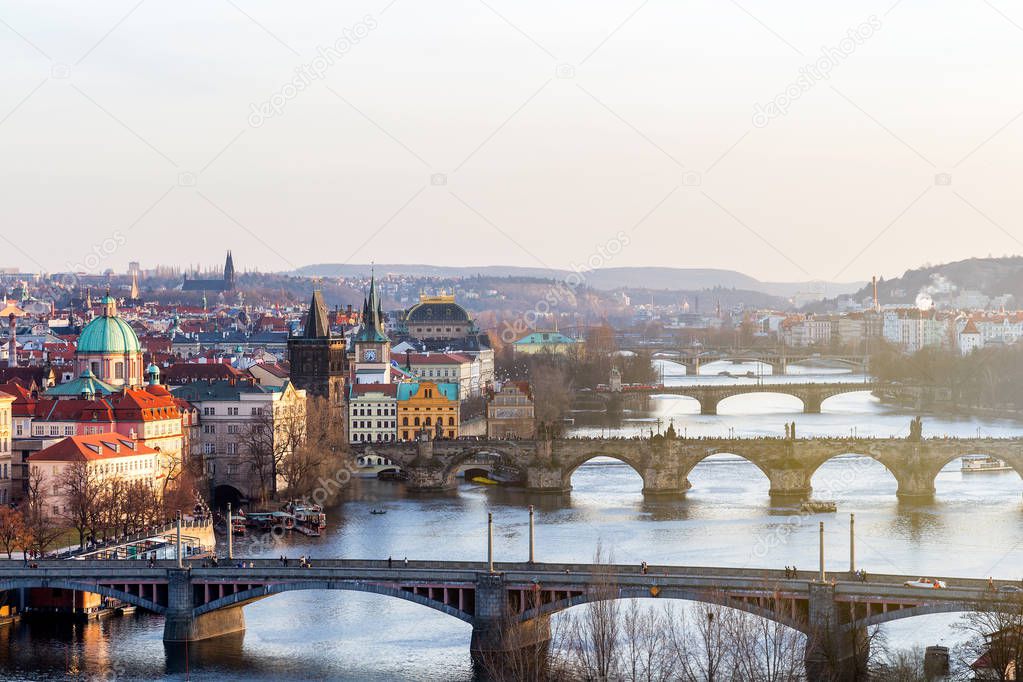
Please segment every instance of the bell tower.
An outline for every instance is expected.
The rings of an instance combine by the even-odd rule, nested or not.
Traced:
[[[316,289],[313,293],[303,333],[288,338],[288,350],[291,382],[298,389],[305,389],[309,395],[327,398],[332,409],[341,410],[344,400],[346,365],[346,344],[343,336],[334,336],[331,332],[328,312],[320,291]]]

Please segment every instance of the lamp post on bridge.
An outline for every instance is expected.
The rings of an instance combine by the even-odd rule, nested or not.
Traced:
[[[855,546],[854,531],[855,517],[854,513],[850,513],[850,570],[849,568],[850,573],[855,573]]]
[[[229,561],[233,559],[233,527],[232,506],[230,502],[227,505],[227,525],[228,533],[227,544],[228,550],[227,557]]]
[[[488,548],[487,552],[488,560],[488,569],[489,573],[494,573],[493,554],[493,522],[492,513],[488,513],[487,530],[487,540]]]
[[[182,511],[178,509],[176,520],[176,548],[177,568],[183,568],[182,544],[181,537]]]
[[[819,580],[822,584],[825,580],[824,546],[824,523],[822,520],[819,524]]]
[[[533,565],[535,558],[534,510],[534,505],[530,504],[529,507],[529,556],[528,563]]]

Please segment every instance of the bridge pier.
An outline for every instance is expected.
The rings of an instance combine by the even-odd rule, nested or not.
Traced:
[[[808,680],[826,680],[836,682],[859,682],[867,678],[867,664],[869,656],[869,644],[866,631],[841,623],[839,606],[835,599],[835,587],[827,583],[814,582],[809,584],[809,630],[805,656],[805,667]]]
[[[783,497],[803,497],[808,496],[812,493],[811,479],[812,473],[807,469],[765,469],[770,482],[769,495]]]
[[[699,400],[700,404],[700,415],[718,415],[718,405],[720,401],[720,398],[707,396]]]
[[[686,475],[677,466],[666,466],[662,467],[650,466],[640,472],[643,482],[643,494],[647,496],[670,497],[683,496],[692,486]]]
[[[499,672],[503,674],[513,673],[517,679],[537,679],[547,665],[551,635],[549,616],[541,616],[523,622],[519,620],[519,615],[511,611],[506,587],[500,574],[479,573],[476,578],[475,593],[475,612],[470,649],[474,665],[481,677],[485,679]]]
[[[168,573],[168,605],[165,617],[164,642],[192,642],[243,631],[245,627],[244,615],[241,606],[229,607],[196,616],[194,614],[195,604],[193,587],[189,571],[185,569],[170,569]]]

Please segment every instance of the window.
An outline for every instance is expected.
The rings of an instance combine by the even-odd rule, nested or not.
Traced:
[[[213,424],[207,424],[203,426],[204,433],[209,434],[216,434],[216,426]]]
[[[403,417],[402,421],[402,425],[404,426],[408,426],[409,422],[408,421],[408,417]]]
[[[64,431],[65,436],[71,436],[75,435],[75,427],[71,425],[66,425]]]
[[[204,406],[203,411],[204,416],[214,416],[215,414],[215,408],[213,407],[205,407]]]
[[[238,434],[240,431],[239,425],[235,424],[230,424],[232,425],[228,425],[228,433],[231,434]]]
[[[203,453],[207,455],[215,454],[215,444],[211,443],[203,443]]]
[[[114,364],[114,372],[115,378],[120,379],[124,379],[124,363],[119,361]]]
[[[226,450],[227,454],[233,455],[238,453],[238,443],[231,442],[226,444]]]
[[[239,407],[229,407],[228,409],[227,407],[228,415],[231,416],[238,416],[239,411]]]

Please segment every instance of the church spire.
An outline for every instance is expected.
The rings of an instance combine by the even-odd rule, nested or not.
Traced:
[[[320,290],[314,290],[311,301],[303,336],[308,339],[321,338],[328,338],[330,335],[330,323],[328,317],[327,309]]]

